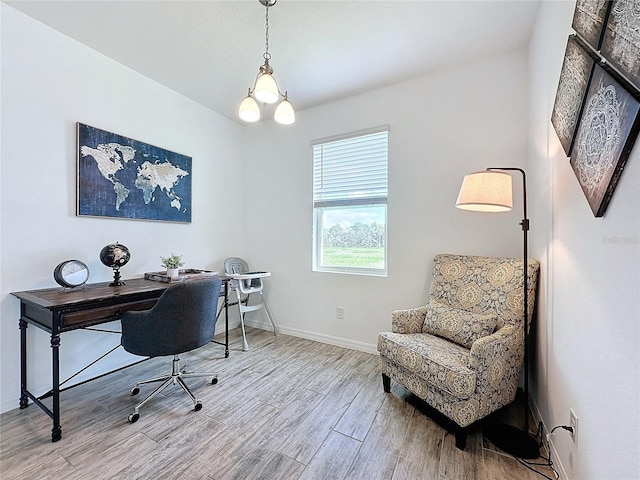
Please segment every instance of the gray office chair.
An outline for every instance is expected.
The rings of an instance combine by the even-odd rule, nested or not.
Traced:
[[[179,384],[193,401],[195,411],[199,411],[203,406],[190,391],[183,379],[194,377],[213,377],[211,384],[217,384],[217,375],[213,373],[187,373],[185,368],[181,372],[179,354],[193,350],[210,342],[215,330],[217,305],[222,282],[220,278],[189,281],[170,286],[161,296],[151,310],[126,312],[121,316],[122,334],[121,343],[125,350],[136,355],[151,357],[173,355],[172,370],[171,375],[162,376],[139,382],[131,391],[132,396],[140,392],[139,386],[148,383],[163,382],[137,406],[127,419],[132,423],[138,421],[140,408],[171,384]]]
[[[244,321],[245,313],[264,309],[271,324],[273,329],[274,335],[278,334],[277,328],[263,294],[263,278],[271,276],[271,272],[259,271],[250,271],[247,262],[241,258],[237,257],[230,257],[225,260],[224,264],[225,274],[231,278],[229,284],[230,288],[236,292],[237,300],[229,305],[238,305],[243,339],[243,350],[248,352],[249,348],[246,338]],[[254,293],[259,294],[260,300],[257,304],[249,305],[249,296]],[[219,316],[223,309],[223,304],[217,315]]]

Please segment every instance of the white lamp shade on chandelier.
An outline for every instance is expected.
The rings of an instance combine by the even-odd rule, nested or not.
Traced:
[[[288,100],[287,92],[282,94],[273,75],[273,70],[269,63],[271,56],[269,53],[269,7],[274,6],[277,0],[258,0],[262,5],[266,7],[265,30],[265,53],[263,54],[264,64],[260,67],[259,72],[255,80],[253,88],[249,88],[247,96],[240,105],[238,113],[240,119],[246,122],[251,123],[259,121],[261,117],[259,102],[265,105],[275,104],[282,98],[274,113],[274,118],[276,122],[283,124],[291,124],[295,122],[295,113],[291,104]]]
[[[254,98],[248,95],[242,102],[239,108],[239,116],[241,120],[251,123],[256,122],[260,119],[260,111],[259,107]]]
[[[256,81],[253,93],[256,100],[266,104],[273,104],[277,102],[280,97],[280,95],[277,84],[272,75],[265,73],[260,75]]]
[[[285,97],[282,101],[278,106],[274,114],[274,118],[276,122],[287,125],[295,123],[295,113],[292,106],[288,100],[285,93]]]
[[[484,171],[476,172],[465,175],[456,203],[456,207],[460,209],[466,210],[488,212],[503,212],[512,210],[513,206],[512,187],[512,176],[508,173],[486,170]]]

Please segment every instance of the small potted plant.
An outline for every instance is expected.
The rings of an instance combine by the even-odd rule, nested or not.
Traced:
[[[183,266],[182,255],[177,255],[172,252],[170,256],[166,257],[161,256],[161,265],[166,268],[168,277],[173,278],[177,277],[179,274],[179,268]]]

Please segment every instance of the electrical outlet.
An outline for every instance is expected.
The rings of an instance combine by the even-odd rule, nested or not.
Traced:
[[[571,437],[574,443],[577,443],[578,427],[578,418],[576,414],[573,409],[570,409],[570,413],[569,426],[574,430],[571,432]]]
[[[341,320],[344,319],[344,307],[337,307],[337,309],[336,318]]]

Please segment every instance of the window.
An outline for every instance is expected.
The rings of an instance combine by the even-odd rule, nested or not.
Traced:
[[[313,270],[318,271],[380,275],[386,275],[386,246],[387,232],[386,228],[388,181],[388,125],[361,132],[312,142],[314,166],[313,190],[314,234]]]

